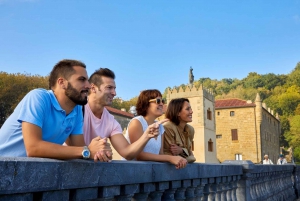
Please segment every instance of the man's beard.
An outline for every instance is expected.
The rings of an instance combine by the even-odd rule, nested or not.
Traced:
[[[88,93],[88,90],[83,90],[80,92],[78,92],[69,82],[67,88],[65,91],[65,95],[75,103],[75,104],[80,105],[85,105],[87,102],[87,97],[82,97],[82,93]]]

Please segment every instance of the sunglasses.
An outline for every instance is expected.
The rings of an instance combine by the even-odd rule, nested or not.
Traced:
[[[157,104],[163,103],[164,105],[165,101],[164,99],[157,98],[155,99],[150,99],[149,102],[155,102]]]

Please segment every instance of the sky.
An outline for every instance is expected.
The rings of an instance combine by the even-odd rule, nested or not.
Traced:
[[[206,77],[219,80],[226,78],[244,79],[251,72],[262,74],[272,73],[277,74],[289,74],[300,61],[300,0],[283,1],[279,0],[254,0],[248,1],[226,0],[139,0],[9,0],[0,0],[0,70],[9,73],[24,73],[34,75],[47,76],[57,62],[63,59],[75,59],[84,62],[87,66],[88,76],[101,67],[112,69],[116,73],[117,96],[127,100],[139,95],[140,91],[147,89],[158,89],[163,93],[166,88],[189,83],[189,70],[192,65],[195,80]]]

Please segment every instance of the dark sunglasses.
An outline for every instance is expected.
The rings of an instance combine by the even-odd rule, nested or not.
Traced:
[[[157,98],[155,99],[150,99],[149,102],[155,102],[157,104],[163,103],[164,105],[165,101],[164,99]]]

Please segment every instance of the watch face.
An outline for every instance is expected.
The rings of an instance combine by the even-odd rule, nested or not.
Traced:
[[[88,150],[84,150],[83,152],[83,156],[84,158],[88,158],[90,154]]]

